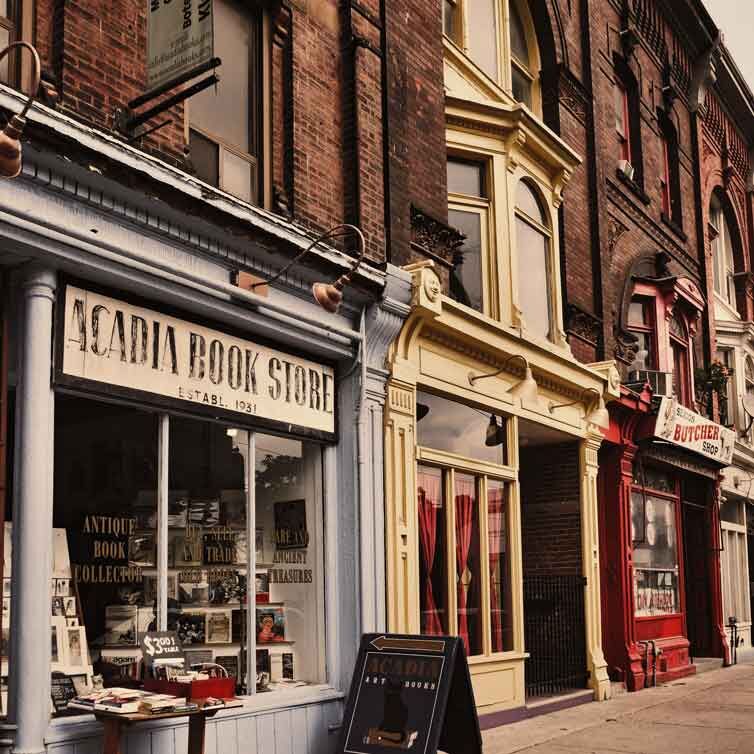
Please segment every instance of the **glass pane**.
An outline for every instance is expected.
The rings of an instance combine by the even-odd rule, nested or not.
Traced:
[[[720,516],[721,520],[736,524],[742,524],[741,505],[737,500],[725,500],[720,508]]]
[[[478,213],[455,210],[449,210],[448,215],[450,225],[463,233],[466,238],[463,244],[455,250],[453,258],[453,269],[451,270],[449,292],[451,298],[478,311],[483,311],[482,275],[482,229],[481,225],[482,215]]]
[[[638,462],[634,464],[633,473],[633,483],[640,484],[647,488],[661,492],[675,495],[677,491],[675,477],[670,473],[653,466],[644,466]]]
[[[281,689],[289,682],[319,683],[325,681],[323,557],[324,551],[323,533],[321,449],[318,445],[285,438],[256,434],[256,529],[255,542],[257,559],[256,590],[257,688],[264,688],[269,681],[271,689]]]
[[[9,57],[15,53],[11,52],[0,61],[0,80],[4,83],[8,83]],[[10,42],[10,33],[8,29],[0,26],[0,49],[6,48]],[[1,12],[0,15],[4,15]]]
[[[505,441],[505,418],[495,416],[497,430],[491,430],[491,414],[426,392],[417,392],[417,438],[419,445],[426,447],[449,452],[465,457],[504,465],[507,461]]]
[[[459,31],[458,26],[458,9],[455,3],[450,0],[444,0],[443,5],[443,23],[444,33],[455,42],[458,42]]]
[[[509,3],[510,17],[510,29],[511,51],[512,55],[528,68],[530,59],[524,24],[519,12],[518,4],[514,0]]]
[[[675,502],[647,495],[646,502],[640,492],[633,492],[631,501],[634,569],[634,587],[635,615],[648,616],[675,613],[679,611],[678,590],[678,565],[675,508]]]
[[[222,173],[222,189],[245,201],[251,202],[255,200],[255,193],[253,189],[253,177],[255,173],[253,165],[248,161],[221,147]]]
[[[448,192],[472,196],[481,197],[485,196],[484,185],[484,166],[479,163],[461,161],[448,159],[447,164],[447,174]]]
[[[498,80],[498,37],[497,18],[495,10],[496,0],[478,0],[474,4],[473,12],[468,13],[468,54],[486,74],[496,81]]]
[[[522,180],[518,183],[516,195],[516,205],[518,209],[532,219],[544,226],[549,227],[546,217],[542,210],[540,202],[535,192],[527,182]]]
[[[648,313],[646,304],[640,299],[633,299],[629,305],[628,314],[628,325],[649,325]]]
[[[190,99],[190,122],[243,151],[250,151],[250,63],[252,59],[254,42],[249,15],[240,5],[223,0],[216,0],[213,7],[214,19],[214,45],[223,62],[219,84],[203,91]]]
[[[637,339],[637,350],[633,361],[629,367],[629,371],[642,370],[650,370],[655,369],[654,352],[651,334],[644,332],[633,332]]]
[[[515,100],[523,103],[530,108],[532,107],[532,86],[531,79],[513,64],[511,69],[512,73],[512,93]]]
[[[628,125],[626,117],[627,112],[626,101],[626,91],[620,84],[616,82],[613,90],[614,96],[615,128],[618,134],[625,138],[628,133]]]
[[[169,605],[168,628],[176,631],[186,651],[187,665],[215,662],[222,665],[237,679],[243,678],[239,666],[241,651],[247,640],[244,617],[248,582],[247,575],[246,492],[245,485],[249,435],[244,431],[226,428],[218,424],[171,416],[169,451],[169,499],[168,522],[169,530],[168,577]]]
[[[480,565],[479,514],[478,508],[475,477],[456,473],[454,495],[455,505],[457,602],[458,634],[464,642],[468,656],[482,654],[481,588]]]
[[[419,465],[417,473],[417,494],[419,526],[420,558],[420,601],[421,633],[426,634],[448,634],[448,618],[447,609],[448,601],[447,588],[448,578],[446,552],[447,543],[443,483],[443,472],[439,469]]]
[[[154,415],[111,404],[57,395],[55,409],[55,455],[52,608],[52,670],[75,676],[93,672],[102,675],[105,687],[134,685],[139,677],[140,641],[147,630],[156,628],[157,422]]]
[[[513,649],[512,602],[510,579],[510,566],[507,543],[506,526],[506,487],[504,483],[496,480],[488,480],[487,488],[488,506],[488,530],[489,564],[491,645],[492,652],[507,651]]]
[[[543,337],[549,337],[551,326],[550,319],[548,255],[549,239],[522,219],[516,217],[518,268],[518,299],[527,330]]]
[[[197,132],[191,129],[190,134],[190,157],[198,178],[214,186],[218,186],[219,182],[219,149],[218,145]]]

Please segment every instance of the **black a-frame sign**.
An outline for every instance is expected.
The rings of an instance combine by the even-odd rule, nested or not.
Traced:
[[[436,754],[439,750],[448,754],[482,754],[482,742],[469,671],[462,642],[458,637],[385,634],[367,634],[362,637],[342,726],[337,754],[394,754],[401,750],[425,754]]]

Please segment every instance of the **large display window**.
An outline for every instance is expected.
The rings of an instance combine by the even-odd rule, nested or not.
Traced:
[[[515,470],[508,466],[509,426],[504,418],[432,394],[419,392],[417,396],[417,437],[418,441],[417,496],[420,563],[420,627],[423,634],[451,634],[461,636],[468,656],[481,657],[513,649],[513,629],[510,536],[511,515],[510,492],[516,478]]]
[[[150,413],[133,407],[59,394],[56,399],[53,570],[51,589],[52,672],[68,675],[81,688],[100,675],[105,687],[137,684],[142,676],[140,642],[147,630],[177,630],[190,665],[201,665],[236,678],[238,694],[277,691],[325,681],[322,482],[322,450],[318,443],[254,432],[208,420]]]
[[[634,613],[636,617],[649,617],[676,614],[681,611],[679,592],[679,574],[678,511],[679,505],[677,482],[673,476],[651,468],[636,470],[634,482],[639,484],[632,489],[631,504],[631,526],[633,547],[634,597]]]

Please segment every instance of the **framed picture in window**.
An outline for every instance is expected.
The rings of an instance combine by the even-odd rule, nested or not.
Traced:
[[[60,671],[68,668],[68,652],[67,629],[65,617],[52,617],[51,622],[51,669],[54,671]]]
[[[67,617],[74,617],[77,615],[76,602],[76,598],[71,596],[72,597],[63,597],[64,615]]]
[[[274,506],[275,535],[275,546],[277,550],[300,549],[308,547],[309,539],[306,517],[306,503],[304,499],[297,500],[276,502]]]
[[[82,670],[88,665],[88,656],[85,629],[81,626],[76,627],[66,627],[66,636],[68,659],[68,668]]]
[[[286,641],[285,634],[285,617],[283,605],[273,605],[269,604],[256,607],[256,619],[257,641],[259,644],[282,642]]]
[[[207,613],[206,620],[206,642],[209,644],[224,644],[231,643],[231,617],[232,615],[230,610],[214,610]]]

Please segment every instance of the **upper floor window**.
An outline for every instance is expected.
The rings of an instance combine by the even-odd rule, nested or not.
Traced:
[[[689,352],[689,340],[687,326],[682,317],[675,313],[671,319],[669,325],[670,345],[672,357],[673,375],[673,387],[676,398],[684,405],[688,407],[692,407]]]
[[[194,96],[188,106],[191,159],[198,176],[203,180],[253,204],[260,201],[262,124],[262,43],[261,12],[234,0],[216,0],[213,8],[215,44],[223,62],[222,75],[217,85]]]
[[[517,187],[515,215],[516,221],[516,242],[518,269],[518,296],[519,306],[526,328],[534,334],[550,338],[552,334],[552,299],[551,240],[552,236],[549,222],[540,200],[531,185],[526,180],[520,180]]]
[[[628,94],[626,88],[620,81],[616,80],[614,88],[615,129],[619,147],[619,158],[631,163],[631,141]]]
[[[710,230],[713,260],[713,267],[714,289],[723,301],[732,307],[736,307],[734,280],[733,276],[735,271],[733,246],[731,230],[720,201],[717,196],[713,196],[710,209]]]
[[[745,388],[745,394],[750,397],[754,398],[754,360],[750,357],[747,356],[745,360],[744,374]],[[749,443],[754,443],[754,422],[749,430],[747,439]],[[744,412],[744,419],[747,425],[750,423],[750,418],[746,412]]]
[[[735,420],[734,403],[735,405],[734,381],[732,378],[727,381],[723,395],[718,394],[719,421],[722,426],[732,426]],[[733,375],[733,349],[725,348],[727,349],[719,349],[716,354],[716,360],[726,368],[729,375]]]
[[[484,290],[487,273],[486,262],[489,258],[489,200],[487,196],[485,163],[450,159],[447,163],[447,177],[449,197],[448,223],[466,236],[463,245],[456,250],[450,276],[449,295],[455,300],[481,312],[485,310]]]
[[[660,137],[662,158],[660,182],[662,213],[664,217],[680,229],[682,224],[680,178],[680,170],[678,140],[676,130],[664,114],[660,121],[661,132]]]
[[[657,351],[654,309],[654,300],[646,297],[634,296],[629,304],[628,315],[628,330],[637,337],[637,349],[634,362],[630,367],[630,371],[639,370],[657,370]]]
[[[534,109],[538,109],[538,80],[540,65],[534,26],[526,0],[443,0],[443,27],[445,35],[466,53],[483,72],[498,84],[510,92],[515,99]],[[503,12],[507,1],[507,13]]]

